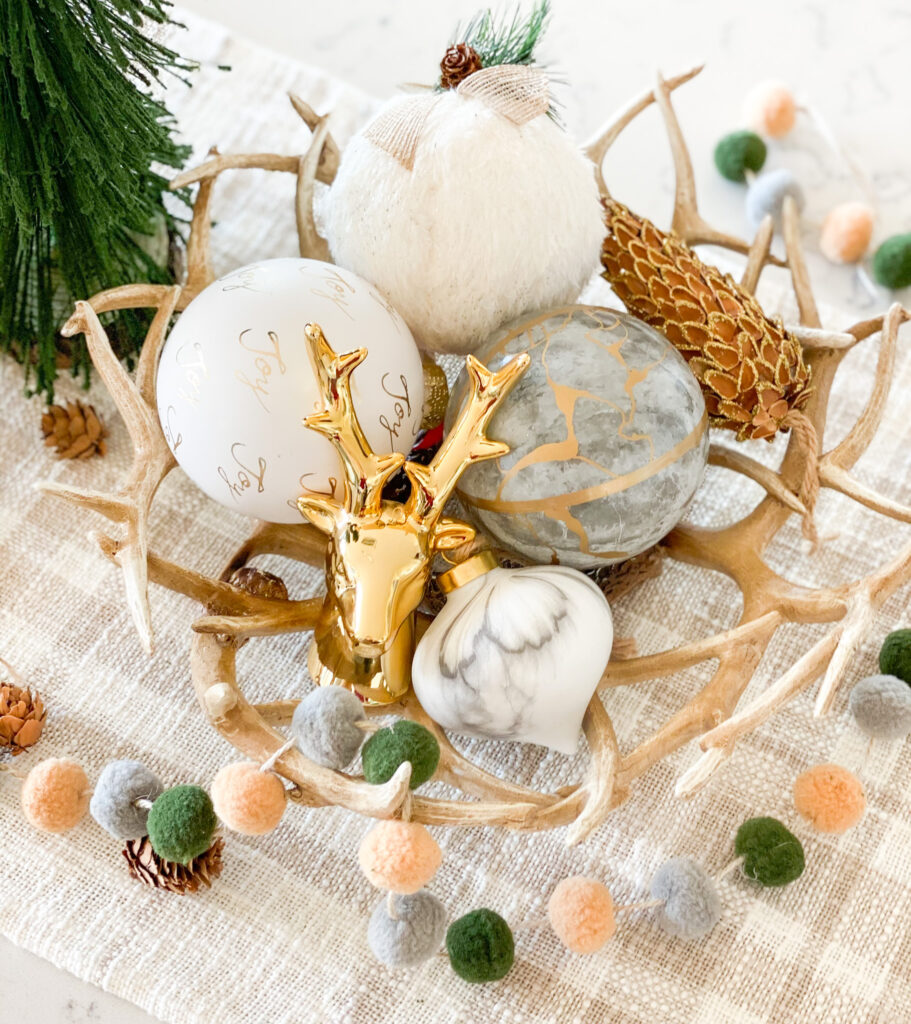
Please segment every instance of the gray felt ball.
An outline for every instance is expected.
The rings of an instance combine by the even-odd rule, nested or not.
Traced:
[[[745,204],[747,220],[755,231],[766,215],[770,214],[779,222],[784,199],[788,195],[793,196],[799,209],[803,209],[805,201],[803,191],[792,173],[788,169],[781,168],[760,174],[752,181],[747,191]]]
[[[138,839],[147,835],[147,822],[149,808],[136,806],[136,801],[141,799],[153,802],[164,792],[160,779],[140,762],[129,760],[117,760],[106,765],[98,778],[90,803],[90,813],[99,825],[118,839]]]
[[[871,737],[885,739],[895,739],[905,737],[911,730],[911,686],[895,676],[889,675],[873,675],[864,679],[855,686],[850,695],[849,708],[862,732]]]
[[[658,921],[661,928],[670,935],[686,939],[698,938],[708,933],[721,918],[721,906],[715,883],[700,865],[688,858],[674,858],[662,865],[654,876],[651,886],[651,898],[665,901],[659,912]]]
[[[294,713],[291,724],[291,733],[303,754],[319,764],[337,770],[346,768],[356,756],[365,738],[365,733],[356,724],[366,719],[361,701],[354,693],[342,686],[329,685],[317,687],[300,702]]]
[[[424,889],[410,895],[398,895],[393,898],[394,913],[398,919],[390,917],[385,899],[376,906],[368,926],[368,943],[376,959],[390,967],[415,965],[428,959],[440,949],[444,938],[447,916],[445,908],[440,900]]]

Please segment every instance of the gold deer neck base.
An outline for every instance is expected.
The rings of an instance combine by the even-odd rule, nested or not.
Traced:
[[[408,616],[402,624],[388,650],[377,656],[362,656],[353,652],[339,616],[325,609],[314,631],[314,638],[308,654],[308,671],[317,685],[343,685],[355,692],[364,703],[371,706],[389,704],[400,700],[409,690],[411,683],[411,666],[414,650],[414,615]]]

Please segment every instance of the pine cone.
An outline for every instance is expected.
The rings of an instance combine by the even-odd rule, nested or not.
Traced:
[[[19,687],[9,682],[0,682],[0,748],[8,746],[14,756],[22,753],[37,742],[43,732],[46,716],[46,710],[38,692],[33,695],[28,689]]]
[[[441,79],[440,84],[442,89],[454,89],[467,77],[482,68],[482,63],[479,55],[475,49],[466,43],[459,43],[449,47],[440,65],[441,71]]]
[[[244,566],[234,571],[229,580],[231,584],[254,596],[282,600],[288,600],[288,593],[287,588],[282,579],[275,574],[252,566]]]
[[[164,860],[155,853],[147,836],[137,840],[127,840],[123,853],[132,878],[154,888],[178,894],[195,893],[202,887],[210,888],[213,880],[218,878],[222,871],[223,838],[217,837],[208,850],[185,865]]]
[[[661,575],[663,564],[664,549],[657,545],[637,555],[620,563],[607,565],[586,571],[586,575],[596,583],[609,601],[615,601],[630,592],[648,579]]]
[[[785,330],[780,320],[767,318],[756,300],[729,276],[702,261],[673,233],[666,234],[613,199],[605,198],[607,234],[602,249],[603,276],[631,313],[661,331],[685,358],[701,384],[712,426],[736,430],[738,439],[772,438],[791,409],[801,409],[810,395],[810,369],[805,365],[800,343]]]
[[[94,407],[88,404],[78,401],[66,403],[66,406],[51,405],[42,416],[41,425],[45,446],[55,448],[57,457],[87,459],[97,454],[103,456],[106,452],[105,439],[107,432]]]

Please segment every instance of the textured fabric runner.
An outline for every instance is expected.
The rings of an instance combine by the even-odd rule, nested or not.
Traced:
[[[355,850],[369,823],[343,810],[290,807],[279,830],[262,840],[228,834],[225,872],[213,890],[192,898],[155,893],[130,880],[117,844],[89,819],[66,836],[31,832],[20,813],[16,780],[0,774],[0,930],[12,940],[174,1024],[546,1022],[597,1024],[804,1024],[907,1020],[911,997],[910,743],[878,743],[871,753],[846,713],[846,687],[828,719],[812,718],[812,694],[804,695],[741,745],[709,786],[688,803],[673,799],[674,781],[698,756],[691,744],[638,780],[627,803],[581,848],[566,849],[562,830],[538,836],[481,829],[435,830],[445,861],[432,886],[454,916],[487,905],[514,923],[542,914],[551,889],[564,876],[581,872],[605,881],[619,904],[645,898],[652,873],[670,856],[691,855],[715,872],[730,859],[733,833],[744,818],[767,813],[783,819],[805,843],[808,871],[796,884],[775,892],[731,876],[722,884],[723,920],[705,940],[688,943],[665,936],[646,913],[625,919],[605,951],[585,958],[565,953],[549,930],[517,933],[517,966],[500,985],[468,986],[438,957],[417,970],[390,972],[374,962],[366,946],[366,921],[379,896],[358,872]],[[53,463],[38,440],[39,403],[22,401],[18,367],[0,362],[0,407],[3,411],[3,485],[0,489],[0,653],[46,694],[50,724],[38,748],[15,762],[26,770],[41,757],[69,755],[81,760],[93,780],[112,757],[140,758],[166,782],[209,784],[217,769],[238,756],[207,724],[192,695],[188,666],[189,622],[199,612],[190,601],[156,588],[151,596],[158,649],[147,659],[129,622],[119,575],[85,537],[98,519],[39,495],[32,486],[42,476],[102,488],[121,478],[130,456],[126,433],[100,385],[90,395],[112,428],[108,457],[83,463]],[[309,138],[284,96],[293,88],[320,112],[335,109],[334,133],[341,144],[375,107],[372,101],[323,74],[249,47],[209,27],[194,30],[184,49],[212,62],[194,89],[172,96],[184,134],[196,150],[302,152]],[[729,581],[675,563],[615,607],[617,635],[635,637],[643,654],[711,635],[737,621],[740,597]],[[216,187],[214,245],[219,273],[261,257],[296,254],[292,176],[240,170],[224,175]],[[803,554],[798,525],[788,524],[770,554],[776,569],[811,584],[851,579],[888,560],[910,533],[826,492],[819,505],[820,534],[837,534],[814,559]],[[247,521],[214,505],[175,471],[157,499],[151,546],[174,560],[214,574],[248,529]],[[861,772],[870,804],[863,824],[841,838],[814,834],[794,813],[789,792],[798,772],[829,759]],[[611,691],[605,697],[624,751],[648,736],[706,681],[711,664],[675,676]],[[881,436],[857,467],[860,479],[906,502],[911,458],[905,397],[911,392],[911,362],[904,351]],[[238,658],[248,695],[255,700],[300,696],[307,688],[305,635],[250,642]],[[568,758],[529,746],[475,742],[465,745],[483,764],[508,777],[551,791],[582,777],[587,755]],[[839,377],[827,447],[842,437],[869,393],[875,338],[854,351]],[[758,500],[758,487],[711,469],[691,514],[698,522],[719,524]],[[782,629],[744,698],[749,700],[787,668],[823,630],[822,626]],[[907,591],[890,600],[849,671],[849,684],[874,670],[878,641],[887,630],[909,622]],[[316,590],[316,575],[269,559],[297,597]],[[27,1020],[28,984],[4,999],[0,1020]],[[777,459],[781,447],[756,444],[758,458]]]

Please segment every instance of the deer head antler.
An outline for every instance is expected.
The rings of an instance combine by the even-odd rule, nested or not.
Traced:
[[[522,352],[497,372],[490,371],[472,355],[467,356],[466,367],[471,387],[469,400],[431,463],[426,466],[406,461],[404,468],[412,484],[411,494],[406,504],[406,514],[410,520],[429,527],[438,520],[462,473],[473,463],[507,454],[510,449],[507,444],[488,438],[485,431],[497,407],[529,365],[530,356]]]
[[[404,455],[397,453],[377,455],[370,446],[359,423],[353,404],[350,388],[351,373],[368,357],[365,347],[338,356],[328,343],[320,326],[312,323],[306,325],[305,332],[309,355],[324,403],[324,409],[305,418],[304,425],[326,436],[336,449],[342,461],[345,485],[344,507],[332,497],[305,495],[298,500],[300,511],[316,525],[323,527],[326,516],[333,520],[339,511],[368,516],[377,514],[380,510],[382,490],[385,483],[405,462]]]

